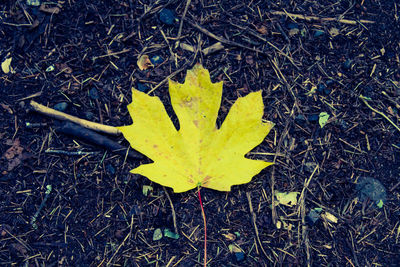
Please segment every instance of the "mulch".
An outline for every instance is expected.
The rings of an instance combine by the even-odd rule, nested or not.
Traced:
[[[396,1],[255,1],[157,0],[79,1],[73,0],[49,2],[25,1],[5,1],[0,8],[0,63],[12,57],[10,72],[0,71],[0,137],[0,264],[8,266],[203,266],[204,225],[196,189],[179,195],[141,176],[130,174],[130,170],[150,160],[125,156],[76,136],[58,131],[62,122],[33,111],[30,105],[31,100],[80,118],[111,126],[129,125],[131,121],[126,106],[131,102],[131,87],[160,97],[173,121],[178,126],[169,101],[167,79],[183,82],[186,71],[199,62],[209,70],[213,81],[224,81],[224,89],[218,125],[222,123],[233,102],[252,91],[262,90],[265,106],[265,119],[276,124],[264,142],[250,153],[247,157],[276,162],[247,184],[233,187],[230,193],[201,189],[207,221],[207,257],[209,266],[396,266],[400,259],[400,58],[400,8]],[[276,200],[276,192],[298,192],[296,202],[284,205]],[[159,240],[152,239],[156,230],[178,232],[180,238],[164,236]],[[105,136],[126,148],[130,145],[120,136]],[[145,55],[152,61],[143,70],[138,65],[138,59]],[[321,126],[321,118],[325,116],[328,120]]]

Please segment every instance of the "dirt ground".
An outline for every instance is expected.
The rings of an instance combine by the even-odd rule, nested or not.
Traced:
[[[31,110],[31,100],[81,118],[117,127],[132,123],[125,106],[131,102],[131,87],[160,97],[174,122],[176,118],[169,103],[167,77],[183,83],[186,70],[199,63],[209,70],[213,81],[224,81],[224,90],[219,121],[220,126],[234,100],[252,91],[263,90],[265,117],[276,125],[264,142],[250,153],[247,157],[276,162],[247,184],[233,187],[231,193],[201,189],[207,221],[207,266],[398,266],[400,259],[400,23],[400,6],[394,1],[225,1],[217,0],[167,1],[157,0],[141,1],[125,0],[111,1],[73,0],[48,2],[37,7],[33,1],[2,1],[0,8],[0,94],[0,157],[0,266],[203,266],[204,225],[196,190],[178,194],[128,171],[149,159],[128,158],[81,138],[58,130],[65,123]],[[297,202],[284,205],[276,200],[275,192],[297,192]],[[140,71],[137,60],[146,54],[153,64]],[[107,135],[109,139],[129,147],[123,137]],[[159,230],[180,234],[154,238]]]

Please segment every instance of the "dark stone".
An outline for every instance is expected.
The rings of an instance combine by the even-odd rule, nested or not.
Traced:
[[[318,84],[317,89],[317,90],[319,93],[323,93],[326,88],[326,86],[325,85],[321,83],[322,84]]]
[[[313,226],[319,219],[320,218],[320,214],[322,210],[321,208],[317,208],[310,210],[310,211],[305,218],[306,222],[309,226]]]
[[[309,116],[308,114],[308,118],[307,116],[309,122],[317,122],[319,119],[319,114],[310,114]]]
[[[314,33],[314,37],[319,37],[325,34],[325,32],[321,30],[315,30]]]
[[[115,173],[115,169],[111,164],[107,164],[106,167],[107,172],[108,172],[112,175],[116,174]]]
[[[99,94],[96,88],[94,86],[89,92],[89,97],[94,100],[100,99],[99,98]]]
[[[347,59],[342,65],[345,70],[349,70],[351,68],[351,64],[353,62],[349,59]]]
[[[358,181],[356,187],[359,199],[362,201],[369,199],[373,201],[377,204],[381,201],[385,204],[387,192],[385,188],[380,181],[374,178],[370,177],[362,177],[358,179]]]
[[[318,84],[317,89],[318,92],[322,94],[329,95],[331,93],[331,89],[326,86],[326,85],[321,83],[322,84]],[[327,81],[327,85],[328,83],[328,81],[332,81],[330,80]],[[330,84],[331,84],[333,83],[329,83]]]
[[[96,116],[92,113],[93,112],[87,111],[85,112],[84,113],[84,117],[88,120],[94,120],[92,119]]]
[[[168,25],[172,25],[179,20],[177,18],[174,11],[170,9],[165,8],[160,11],[159,16],[160,21]]]
[[[163,58],[157,55],[156,55],[152,57],[151,56],[150,60],[152,64],[156,65],[161,64],[164,60]]]
[[[64,102],[59,102],[61,103],[58,103],[53,107],[54,109],[62,112],[65,111],[68,106],[68,103]]]
[[[140,210],[139,206],[135,205],[134,204],[129,213],[130,216],[136,216],[140,214]]]
[[[142,83],[137,83],[137,90],[142,91],[140,92],[145,92],[145,93],[149,91],[150,89],[148,86]]]
[[[237,253],[233,253],[235,254],[235,259],[237,263],[238,261],[238,263],[243,261],[245,258],[245,253],[243,252],[235,252]]]

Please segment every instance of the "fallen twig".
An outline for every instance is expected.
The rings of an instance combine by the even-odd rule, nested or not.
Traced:
[[[265,257],[272,262],[274,262],[268,255],[266,252],[260,239],[259,236],[258,228],[256,224],[256,215],[253,209],[252,204],[250,192],[246,192],[246,196],[248,200],[249,205],[249,209],[251,216],[253,226],[255,231],[256,237],[257,242],[260,247],[261,250]]]
[[[46,148],[45,153],[54,154],[59,154],[63,155],[72,156],[93,155],[98,153],[94,152],[78,151],[67,151],[61,150],[47,149]]]
[[[122,156],[125,156],[127,148],[112,140],[106,137],[95,132],[85,128],[79,125],[74,124],[70,122],[64,122],[61,126],[56,127],[56,131],[79,138],[83,140],[106,148]],[[133,150],[129,150],[127,156],[132,158],[143,159],[146,157],[138,152]]]
[[[306,253],[307,265],[308,267],[311,266],[311,262],[310,247],[307,228],[305,217],[306,217],[306,209],[305,205],[306,191],[314,175],[318,168],[318,166],[316,166],[313,171],[309,178],[304,181],[304,185],[302,191],[298,200],[299,203],[298,214],[301,218],[302,226],[301,232],[302,242],[304,242],[305,246]]]
[[[177,37],[176,36],[177,41],[175,45],[175,47],[176,49],[179,45],[181,35],[182,31],[183,23],[185,17],[188,10],[188,8],[191,2],[191,0],[187,0],[186,3],[184,11],[182,15],[182,16],[179,27]]]
[[[30,222],[32,226],[35,230],[38,228],[37,223],[36,225],[37,218],[39,215],[39,214],[44,207],[52,190],[52,185],[47,185],[46,187],[45,196],[36,212],[35,213],[32,217]]]
[[[174,230],[176,234],[179,234],[177,226],[176,217],[176,215],[173,203],[167,190],[165,187],[163,187],[170,204],[172,212],[173,222],[174,226]]]
[[[267,53],[255,48],[249,47],[239,43],[226,39],[220,36],[218,36],[202,27],[196,23],[191,21],[187,19],[184,19],[190,24],[194,27],[208,36],[224,44],[228,45],[242,48],[255,52],[265,55],[269,56]]]
[[[164,84],[165,83],[171,78],[173,77],[182,71],[185,70],[188,63],[185,63],[182,67],[169,75],[154,87],[148,92],[146,93],[148,94],[152,93],[154,91]]]
[[[369,108],[376,113],[382,116],[387,120],[399,131],[400,131],[400,127],[398,126],[389,118],[382,112],[377,110],[370,105],[369,104],[366,99],[363,95],[360,95],[359,97],[367,106]]]
[[[329,18],[322,18],[315,16],[309,16],[298,14],[289,13],[285,11],[274,11],[270,14],[277,15],[285,15],[289,17],[294,20],[295,19],[300,19],[308,21],[316,21],[327,22],[334,21],[345,24],[355,25],[358,23],[367,24],[371,24],[375,23],[375,21],[365,20],[351,20],[347,19]]]
[[[118,135],[122,133],[115,127],[101,124],[82,119],[51,108],[47,107],[36,102],[32,100],[31,100],[30,104],[33,109],[38,112],[54,118],[66,121],[70,121],[82,126],[86,128],[101,132],[108,133],[106,134]]]

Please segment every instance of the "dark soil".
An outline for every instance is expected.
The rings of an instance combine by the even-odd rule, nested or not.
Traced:
[[[209,266],[398,266],[400,259],[400,130],[400,59],[400,6],[393,1],[270,1],[221,1],[191,0],[179,35],[179,25],[187,1],[108,1],[74,0],[49,2],[46,9],[27,5],[25,0],[2,2],[0,13],[0,62],[11,57],[12,70],[7,74],[0,70],[0,137],[1,162],[0,191],[0,264],[9,266],[200,266],[203,261],[204,226],[196,190],[175,194],[143,177],[130,174],[129,170],[148,160],[128,159],[104,148],[57,131],[57,121],[31,110],[30,99],[50,107],[67,105],[65,113],[113,126],[131,124],[126,107],[131,100],[131,86],[146,91],[156,88],[151,94],[159,96],[170,111],[166,77],[183,82],[186,70],[200,62],[210,71],[213,81],[225,81],[220,123],[235,100],[251,91],[263,90],[265,118],[277,124],[263,143],[248,156],[272,161],[276,155],[276,164],[255,177],[250,183],[234,187],[227,193],[201,189],[207,219],[208,253]],[[363,177],[377,178],[387,192],[381,203],[358,192],[357,182]],[[277,192],[300,192],[298,203],[293,206],[273,205],[273,194]],[[152,241],[156,228],[174,230],[173,210],[180,239],[164,237],[158,241]],[[144,54],[162,58],[154,67],[141,71],[137,64],[138,57]],[[224,48],[205,56],[201,51],[216,42],[223,41]],[[176,11],[170,25],[159,19],[164,8]],[[328,122],[322,129],[318,122],[321,111],[330,114]],[[311,222],[306,215],[320,207],[316,223]],[[128,148],[128,144],[122,137],[108,136]],[[154,188],[146,197],[143,193],[144,184]],[[181,43],[191,47],[193,51],[176,46],[178,36]],[[48,149],[65,151],[61,154],[47,153]],[[95,153],[74,156],[79,151]],[[318,17],[308,19],[289,14]]]

